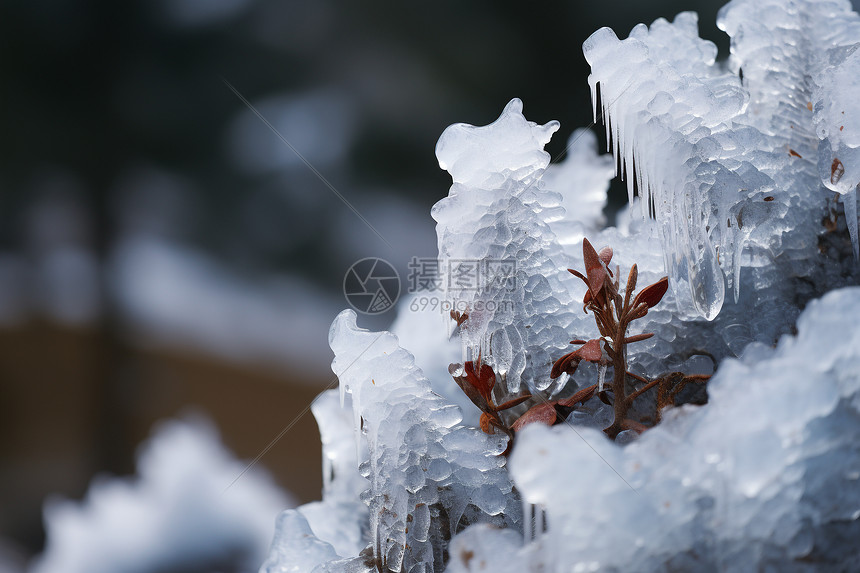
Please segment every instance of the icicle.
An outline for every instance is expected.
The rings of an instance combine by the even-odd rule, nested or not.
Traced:
[[[734,242],[734,251],[732,254],[732,266],[733,288],[734,302],[737,303],[739,299],[740,291],[740,279],[742,255],[744,247],[744,242],[742,234],[738,232],[736,235]],[[735,221],[735,226],[738,224]]]
[[[598,365],[598,392],[602,392],[604,388],[605,382],[605,376],[609,365]]]
[[[855,260],[860,260],[860,244],[858,244],[858,219],[857,196],[857,189],[860,185],[859,183],[855,188],[843,195],[843,200],[845,216],[853,247]]]

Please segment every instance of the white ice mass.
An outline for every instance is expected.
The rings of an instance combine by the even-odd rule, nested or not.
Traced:
[[[337,316],[330,337],[341,395],[325,394],[314,409],[323,436],[326,477],[324,500],[282,514],[265,572],[579,571],[846,571],[860,563],[860,279],[856,188],[860,180],[858,81],[860,20],[846,1],[733,1],[720,12],[718,24],[732,39],[730,60],[718,63],[715,45],[699,38],[695,13],[638,26],[622,41],[609,29],[598,30],[584,44],[597,119],[604,119],[610,148],[620,161],[632,204],[615,227],[604,228],[601,211],[614,160],[595,154],[593,137],[578,134],[565,163],[554,167],[543,148],[558,125],[529,123],[515,98],[491,126],[452,125],[442,135],[435,151],[454,181],[448,195],[433,208],[447,297],[470,315],[454,332],[457,353],[440,321],[411,314],[405,298],[393,333],[363,331],[349,312]],[[476,429],[476,408],[457,394],[444,362],[483,361],[499,375],[493,393],[500,402],[524,390],[549,400],[597,382],[596,368],[581,367],[572,378],[549,379],[550,368],[573,340],[598,337],[593,317],[582,312],[583,287],[565,269],[583,269],[582,237],[599,248],[610,244],[623,273],[636,262],[641,286],[668,275],[672,291],[629,333],[654,332],[653,338],[629,346],[629,368],[651,378],[673,371],[716,371],[708,385],[708,405],[685,405],[663,412],[663,422],[639,435],[624,431],[613,444],[601,431],[612,412],[594,397],[553,429],[536,423],[518,434],[509,459],[502,456],[508,437]],[[633,410],[641,421],[655,410],[647,393]]]

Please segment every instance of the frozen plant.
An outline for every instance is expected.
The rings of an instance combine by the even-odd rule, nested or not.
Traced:
[[[448,195],[433,207],[447,298],[456,303],[452,333],[405,311],[390,334],[361,331],[350,312],[336,318],[330,336],[342,397],[315,409],[325,440],[327,479],[323,502],[282,514],[265,572],[520,571],[629,571],[715,570],[845,571],[860,560],[855,541],[860,533],[860,449],[860,342],[857,250],[858,112],[852,90],[860,74],[860,20],[842,0],[736,0],[720,11],[719,24],[733,39],[729,63],[717,63],[715,45],[699,38],[695,13],[636,27],[624,41],[605,28],[584,43],[595,107],[606,118],[607,138],[629,184],[630,202],[618,228],[600,228],[593,195],[612,160],[589,154],[593,175],[578,188],[563,188],[573,174],[550,166],[544,146],[558,126],[527,121],[520,100],[512,100],[495,123],[481,127],[457,123],[441,134],[436,156],[454,180]],[[587,233],[591,244],[613,246],[612,262],[633,271],[622,291],[618,270],[609,275],[609,252],[577,247]],[[465,423],[452,397],[452,379],[482,415]],[[459,342],[460,359],[448,373],[439,361],[451,362],[450,334]],[[612,405],[602,381],[612,363]],[[584,286],[573,280],[569,269],[585,269]],[[709,377],[707,403],[696,392]],[[648,414],[659,425],[638,427]],[[634,283],[651,285],[634,294]],[[569,353],[571,339],[583,345]],[[581,300],[591,314],[577,312]]]

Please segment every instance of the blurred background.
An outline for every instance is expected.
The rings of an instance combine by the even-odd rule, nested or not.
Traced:
[[[520,97],[532,122],[562,121],[548,151],[560,159],[571,131],[592,122],[592,110],[581,43],[600,26],[610,26],[623,38],[635,24],[689,10],[699,11],[702,36],[714,40],[726,57],[729,41],[714,25],[720,2],[688,0],[639,2],[498,1],[412,3],[260,0],[36,0],[0,3],[0,414],[0,569],[16,570],[44,548],[43,502],[53,496],[82,500],[94,476],[135,474],[135,452],[157,421],[193,411],[213,421],[226,447],[242,460],[256,457],[289,423],[296,423],[258,462],[297,503],[320,497],[320,447],[315,421],[305,409],[321,390],[334,383],[326,334],[332,319],[346,304],[341,287],[348,267],[362,257],[384,257],[406,277],[409,259],[436,255],[435,230],[429,207],[446,194],[451,181],[434,160],[435,141],[447,125],[459,121],[482,125],[493,121],[512,97]],[[223,81],[229,82],[386,240],[381,240]],[[392,311],[362,324],[383,329],[394,319]],[[616,209],[624,194],[618,186],[608,210]]]

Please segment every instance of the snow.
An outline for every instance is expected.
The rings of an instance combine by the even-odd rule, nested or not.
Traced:
[[[200,418],[192,420],[167,422],[161,425],[138,455],[138,475],[133,479],[101,477],[93,481],[84,501],[49,500],[44,509],[47,540],[45,551],[30,569],[31,573],[78,572],[94,573],[123,571],[138,573],[172,570],[193,564],[250,571],[260,563],[266,551],[273,521],[280,510],[293,504],[290,498],[277,488],[269,476],[258,468],[253,468],[230,485],[246,467],[246,463],[235,459],[221,444],[214,426]]]

